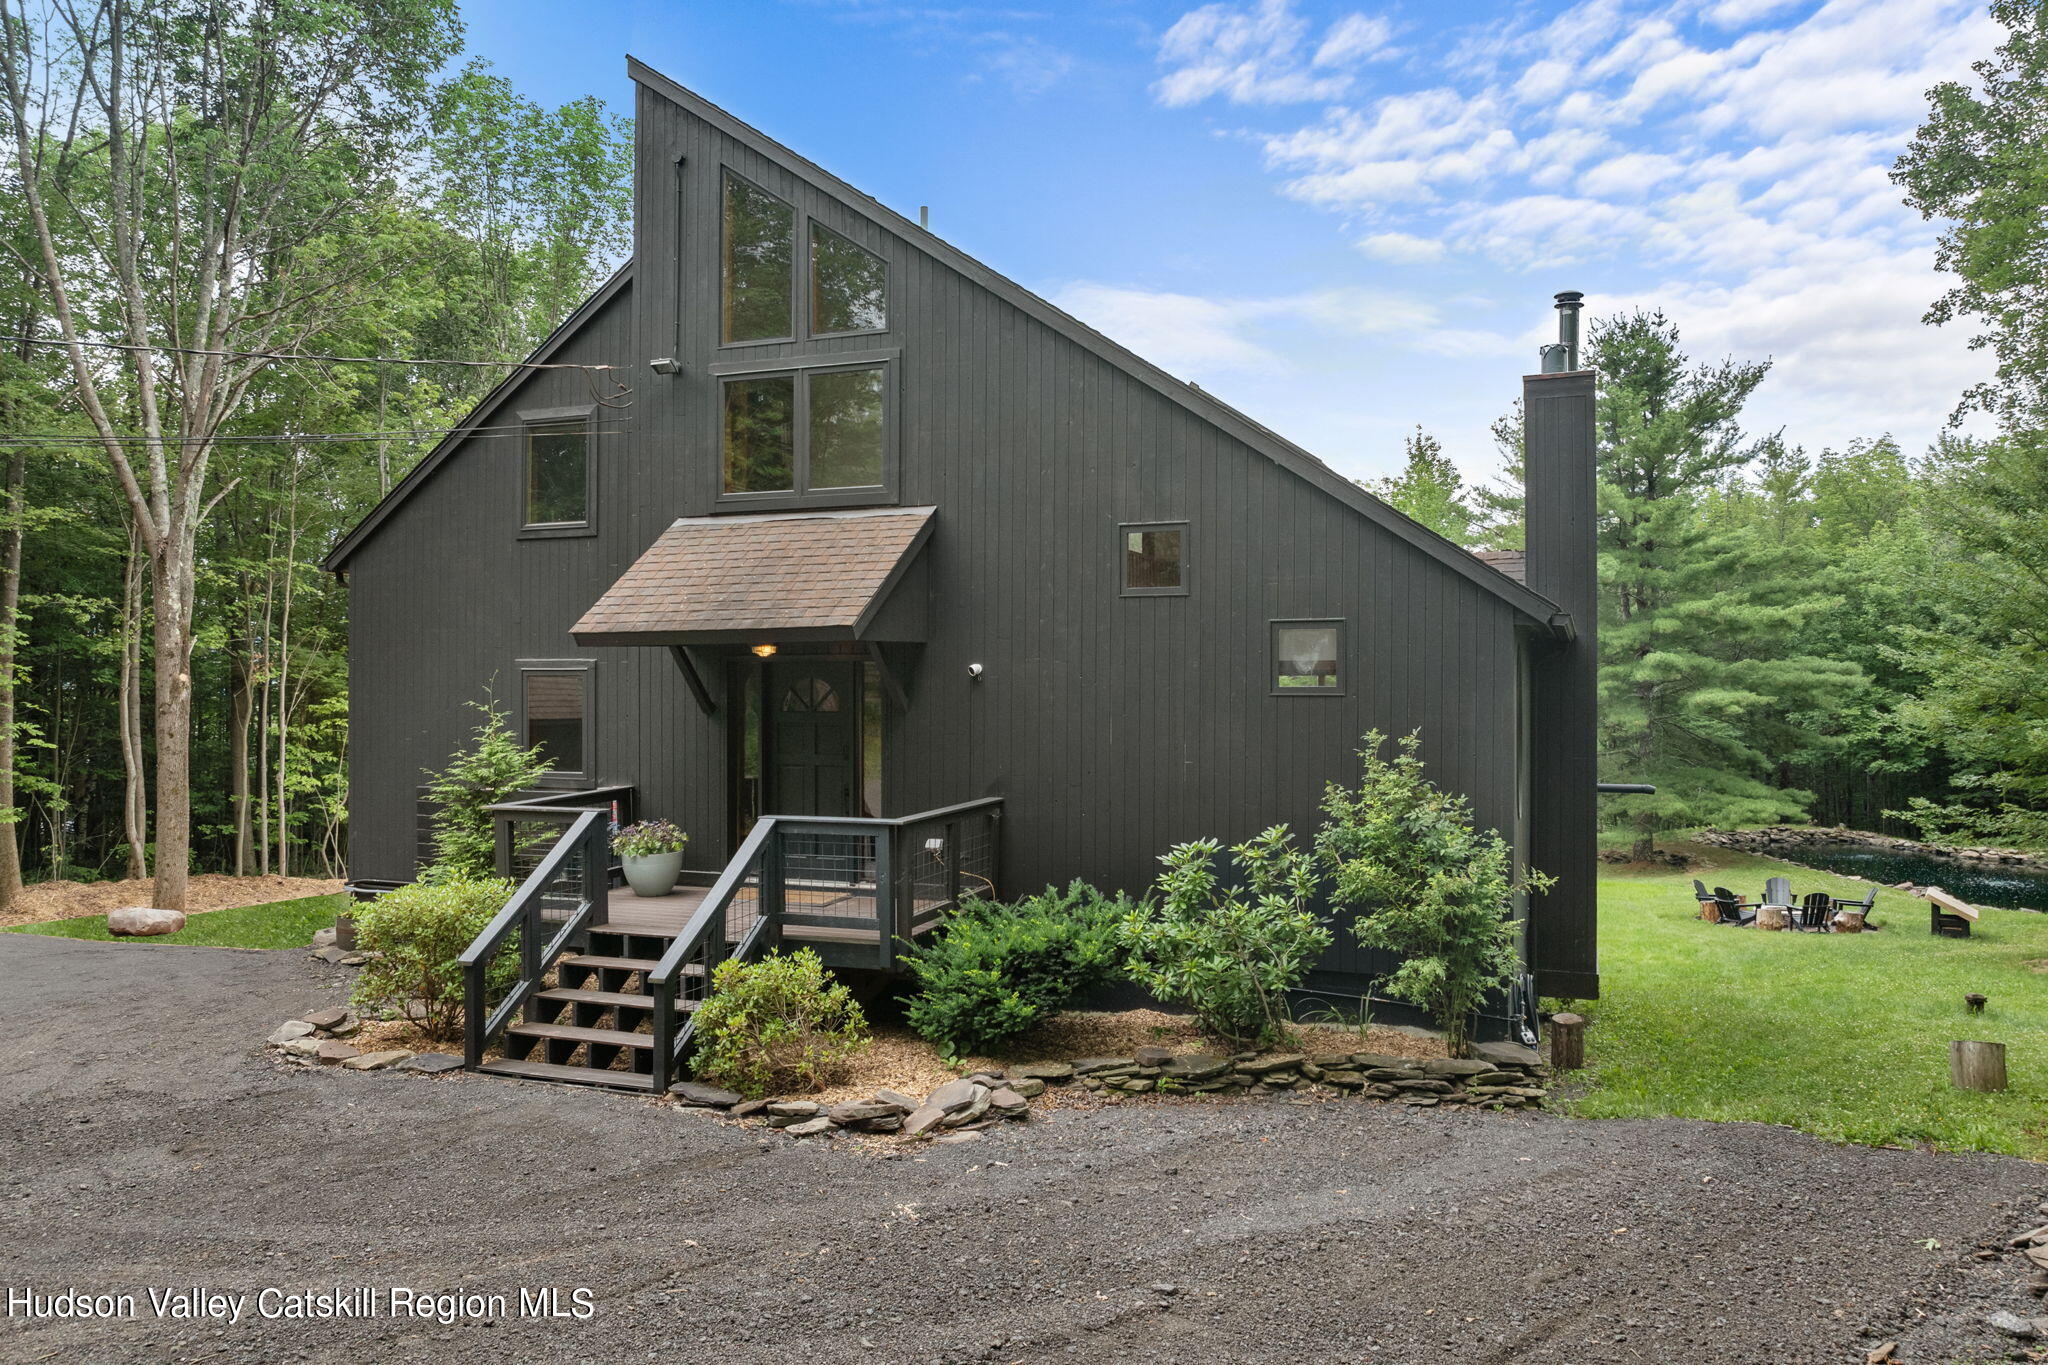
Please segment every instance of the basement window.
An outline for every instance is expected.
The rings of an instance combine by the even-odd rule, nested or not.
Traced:
[[[1127,524],[1120,527],[1121,592],[1126,596],[1187,595],[1186,523],[1161,523],[1157,524]]]
[[[539,750],[547,765],[550,785],[589,781],[593,770],[590,736],[591,728],[593,665],[586,661],[521,661],[520,723],[521,743]]]
[[[1278,620],[1271,622],[1273,695],[1342,694],[1342,620]]]

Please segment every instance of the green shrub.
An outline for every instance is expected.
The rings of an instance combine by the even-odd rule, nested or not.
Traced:
[[[833,982],[815,951],[805,948],[793,954],[772,953],[753,963],[730,959],[715,967],[710,997],[696,1010],[696,1035],[701,1041],[692,1063],[699,1076],[752,1097],[818,1089],[843,1074],[846,1061],[869,1042],[864,1013],[845,985]]]
[[[511,881],[454,876],[435,883],[419,882],[397,889],[352,910],[359,948],[373,954],[361,968],[352,996],[359,1008],[402,1011],[410,1000],[420,1002],[422,1029],[436,1040],[454,1039],[461,1032],[464,982],[457,958],[505,905],[515,889]],[[492,999],[516,976],[517,959],[507,952],[492,965]]]
[[[1078,879],[1063,892],[1048,886],[1044,893],[1006,904],[968,898],[948,918],[944,934],[907,953],[905,961],[919,988],[907,1011],[911,1027],[953,1056],[983,1052],[1028,1030],[1082,992],[1110,978],[1119,966],[1118,924],[1135,909],[1125,897],[1110,899]]]
[[[1230,851],[1242,884],[1224,888],[1214,866],[1221,848],[1214,838],[1178,845],[1160,859],[1167,867],[1155,886],[1157,900],[1127,914],[1119,933],[1130,954],[1129,974],[1161,998],[1187,1004],[1211,1033],[1238,1043],[1266,1046],[1286,1038],[1290,1021],[1287,992],[1300,984],[1332,935],[1307,907],[1316,882],[1310,860],[1295,848],[1286,825],[1278,825]]]
[[[1317,838],[1317,855],[1334,877],[1332,904],[1358,913],[1354,929],[1363,945],[1401,955],[1401,965],[1379,984],[1386,994],[1427,1009],[1444,1030],[1451,1056],[1468,1056],[1471,1018],[1489,995],[1508,986],[1522,971],[1512,907],[1515,895],[1546,890],[1555,880],[1535,870],[1515,878],[1510,848],[1497,832],[1475,830],[1467,798],[1446,793],[1425,779],[1416,733],[1401,739],[1394,759],[1382,756],[1386,737],[1374,730],[1363,737],[1361,786],[1355,792],[1330,783],[1323,804],[1326,821]]]
[[[489,878],[496,872],[493,820],[489,809],[534,787],[549,767],[538,746],[521,748],[496,700],[471,704],[484,718],[474,731],[471,748],[451,756],[448,766],[438,774],[430,772],[426,791],[436,807],[431,826],[435,858],[421,878],[430,881]]]

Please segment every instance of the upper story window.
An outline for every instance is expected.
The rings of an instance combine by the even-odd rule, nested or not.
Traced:
[[[810,331],[815,337],[886,330],[886,265],[883,259],[842,235],[812,220],[810,224]]]
[[[570,408],[520,412],[523,428],[522,535],[537,536],[590,534],[594,527],[593,513],[595,466],[592,456],[592,409]]]
[[[846,363],[731,375],[722,380],[722,496],[755,499],[769,497],[847,502],[870,501],[887,485],[889,433],[887,419],[888,363]]]
[[[796,211],[791,205],[728,171],[723,182],[723,269],[722,342],[735,343],[789,340],[796,334],[793,324]]]
[[[1342,620],[1296,620],[1272,622],[1272,675],[1275,695],[1340,694],[1344,688],[1341,668],[1343,627]]]
[[[1187,595],[1186,523],[1125,524],[1120,529],[1123,596]]]

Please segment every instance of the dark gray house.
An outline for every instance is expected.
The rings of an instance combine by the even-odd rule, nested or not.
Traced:
[[[537,361],[620,367],[631,405],[606,407],[582,371],[526,369],[506,381],[328,556],[351,590],[353,742],[350,872],[365,887],[409,880],[418,861],[421,775],[462,745],[489,688],[556,761],[555,785],[531,815],[569,828],[530,915],[537,942],[575,912],[571,846],[596,850],[585,810],[618,801],[689,830],[688,900],[665,927],[643,906],[615,906],[603,961],[660,961],[686,1009],[691,971],[754,930],[821,943],[848,966],[890,965],[887,927],[922,929],[951,894],[988,880],[1008,894],[1071,878],[1140,891],[1170,844],[1213,834],[1231,842],[1283,820],[1307,837],[1324,782],[1352,778],[1360,733],[1420,730],[1431,773],[1560,883],[1527,909],[1528,962],[1544,994],[1594,995],[1592,375],[1570,370],[1528,378],[1528,554],[1478,557],[1418,526],[1270,430],[1162,371],[655,71],[629,62],[638,89],[635,257],[536,352]],[[541,1012],[513,1000],[542,1035],[531,1056],[603,1066],[628,1023],[585,999]],[[1342,934],[1312,986],[1354,1000],[1376,966]],[[829,867],[868,906],[865,939],[832,918]],[[600,881],[584,875],[582,901],[605,901]],[[596,984],[634,984],[622,967]]]

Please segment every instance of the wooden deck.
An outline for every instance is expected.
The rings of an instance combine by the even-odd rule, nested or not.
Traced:
[[[872,887],[840,887],[810,888],[794,885],[785,888],[783,940],[872,945],[879,942]],[[614,931],[669,936],[680,933],[708,895],[708,887],[680,886],[664,897],[641,897],[627,887],[613,888],[609,895],[607,928]],[[752,921],[754,907],[750,897],[737,900],[728,910],[728,938],[737,941]],[[931,924],[920,902],[919,932]],[[845,923],[791,922],[838,920]]]

